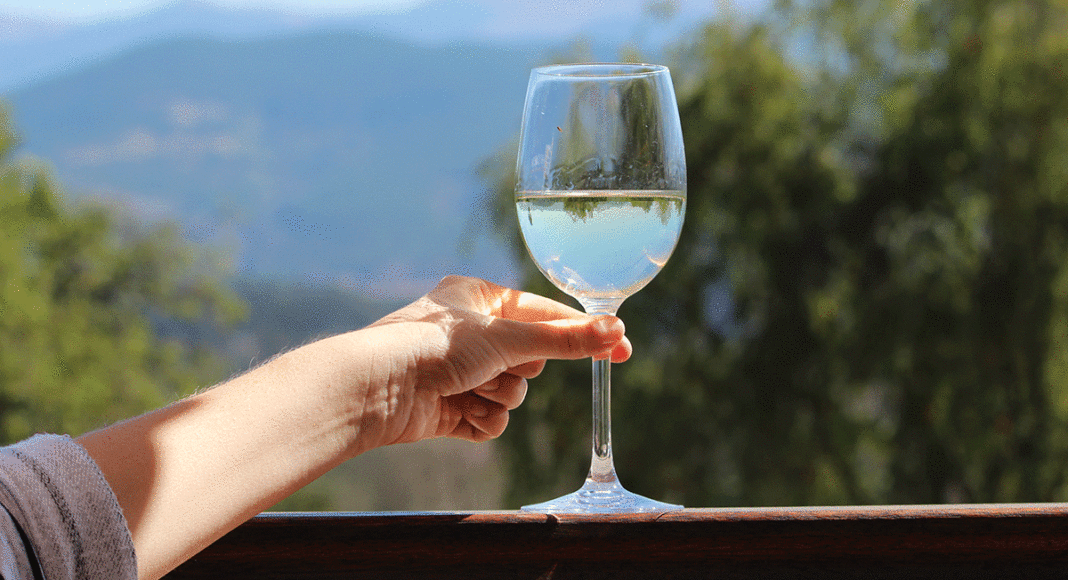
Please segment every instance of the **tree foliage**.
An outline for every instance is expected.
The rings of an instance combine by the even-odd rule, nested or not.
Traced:
[[[54,178],[42,163],[14,158],[16,140],[9,113],[0,105],[0,361],[0,441],[11,442],[43,430],[76,434],[165,403],[174,397],[219,380],[225,367],[215,355],[158,333],[159,321],[178,320],[228,324],[243,315],[244,305],[219,280],[217,273],[204,265],[203,254],[184,242],[173,227],[161,226],[144,232],[105,208],[68,204]]]
[[[613,406],[616,461],[623,484],[639,493],[692,506],[965,501],[1064,501],[1068,466],[1068,119],[1068,6],[1063,1],[817,2],[779,3],[772,17],[746,28],[729,22],[709,25],[673,66],[687,147],[688,207],[682,239],[663,273],[619,310],[637,350],[634,358],[614,371]],[[533,384],[504,439],[512,460],[512,502],[519,503],[572,491],[584,476],[589,456],[589,367],[554,363]],[[522,257],[525,253],[515,223],[509,172],[499,169],[498,220]],[[529,266],[528,288],[561,297]]]

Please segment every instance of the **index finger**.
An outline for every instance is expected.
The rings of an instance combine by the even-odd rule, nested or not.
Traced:
[[[620,319],[609,316],[593,318],[583,314],[584,320],[569,320],[557,319],[539,322],[524,322],[501,317],[494,319],[483,328],[495,350],[503,359],[507,368],[514,368],[534,360],[551,359],[579,359],[603,354],[609,356],[613,355],[618,344],[629,352],[629,342],[625,344],[625,327]],[[623,359],[630,354],[621,352]]]
[[[537,294],[504,288],[498,306],[496,316],[524,322],[537,322],[572,319],[581,320],[588,319],[589,315],[579,310],[559,302]]]
[[[484,315],[524,322],[540,322],[556,320],[585,320],[590,317],[581,311],[551,299],[535,294],[509,288],[482,279],[457,276],[447,276],[428,295],[438,302],[465,309],[475,310]]]

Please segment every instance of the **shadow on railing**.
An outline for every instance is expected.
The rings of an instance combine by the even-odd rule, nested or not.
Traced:
[[[648,579],[727,578],[1068,578],[1068,504],[719,509],[689,509],[657,516],[559,517],[516,512],[342,513],[263,514],[234,530],[168,576],[168,580],[209,578],[250,579],[416,578],[422,580],[453,578],[563,579],[578,578]]]

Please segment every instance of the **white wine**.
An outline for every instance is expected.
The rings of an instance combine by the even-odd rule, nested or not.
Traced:
[[[541,272],[559,288],[580,301],[595,300],[621,301],[642,288],[659,272],[674,250],[682,227],[685,208],[685,195],[679,191],[550,191],[546,192],[519,192],[516,196],[517,211],[522,233],[529,252]]]

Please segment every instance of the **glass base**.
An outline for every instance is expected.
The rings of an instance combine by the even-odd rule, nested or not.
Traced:
[[[626,490],[616,480],[608,482],[595,482],[588,479],[582,488],[570,494],[549,501],[521,507],[521,511],[551,514],[611,514],[634,513],[663,513],[681,510],[683,506],[653,500]]]

